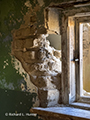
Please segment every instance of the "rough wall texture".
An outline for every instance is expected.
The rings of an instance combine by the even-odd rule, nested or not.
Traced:
[[[11,41],[13,40],[12,35],[11,33],[16,29],[22,28],[21,29],[25,28],[26,29],[22,32],[26,34],[24,37],[26,37],[28,32],[30,31],[31,32],[28,34],[32,35],[31,33],[39,33],[44,34],[46,33],[46,29],[44,27],[44,9],[50,5],[55,4],[57,4],[61,2],[68,2],[72,0],[69,0],[56,0],[52,2],[52,0],[8,0],[8,2],[5,0],[0,0],[0,107],[1,105],[0,110],[1,116],[0,114],[0,119],[7,120],[18,120],[18,116],[17,118],[13,117],[5,116],[5,113],[8,112],[8,113],[13,111],[17,113],[20,111],[25,113],[29,111],[30,107],[32,107],[33,106],[35,102],[34,98],[36,98],[36,90],[29,80],[29,77],[24,70],[23,72],[22,69],[20,62],[19,62],[14,58],[11,55]],[[26,118],[27,119],[39,119],[36,117],[31,117],[33,116],[27,117],[28,116],[23,117],[23,115],[21,118],[22,120]],[[31,41],[34,40],[36,38],[35,36],[31,36]],[[77,0],[78,1],[87,1],[85,0]],[[27,28],[32,28],[32,30],[31,31]],[[30,44],[32,47],[32,42],[30,42],[29,46]],[[18,40],[18,46],[20,43],[19,42]],[[73,0],[73,1],[77,1],[75,0]],[[19,32],[16,33],[19,34]],[[29,87],[29,88],[27,87],[28,85]],[[28,37],[27,40],[28,42]],[[27,100],[26,98],[27,95]],[[17,99],[14,98],[19,98]]]
[[[53,106],[57,104],[58,104],[59,99],[60,81],[61,63],[60,60],[60,51],[56,50],[53,48],[49,46],[49,41],[46,41],[46,34],[48,30],[55,33],[55,32],[59,34],[59,22],[58,11],[54,9],[50,12],[49,13],[51,17],[49,17],[49,21],[47,21],[48,27],[46,25],[46,29],[42,24],[38,26],[38,21],[37,23],[38,17],[38,11],[40,11],[40,9],[39,5],[36,5],[33,10],[32,7],[29,1],[28,0],[25,4],[28,8],[29,9],[28,11],[24,17],[24,21],[25,21],[20,27],[18,30],[13,30],[12,32],[13,36],[12,49],[12,53],[21,63],[24,69],[30,76],[31,81],[35,84],[34,85],[38,87],[38,95],[40,102],[40,106],[46,107],[47,106]],[[55,21],[55,25],[51,24]]]
[[[45,49],[43,44],[43,47],[41,50],[40,45],[38,49],[33,47],[34,48],[30,48],[33,46],[33,41],[35,41],[35,39],[42,41],[43,37],[40,36],[44,34],[46,34],[52,32],[57,33],[55,34],[60,34],[60,28],[58,27],[60,23],[58,22],[59,20],[58,14],[58,10],[53,9],[53,12],[50,12],[50,8],[49,10],[48,8],[45,14],[45,21],[44,19],[44,10],[47,6],[51,5],[50,6],[58,5],[62,7],[63,9],[65,4],[58,4],[63,1],[59,1],[61,2],[56,1],[56,3],[48,1],[47,3],[43,1],[41,3],[38,1],[37,0],[38,4],[35,4],[36,2],[34,1],[31,5],[31,1],[26,1],[25,5],[28,7],[28,11],[24,17],[24,22],[20,27],[18,30],[14,30],[12,31],[13,37],[12,50],[12,54],[21,62],[23,67],[28,74],[30,75],[31,79],[36,86],[38,87],[42,86],[44,88],[46,83],[44,82],[48,81],[49,81],[49,83],[51,78],[43,77],[43,71],[46,77],[47,73],[45,73],[45,69],[48,71],[48,67],[51,67],[50,66],[45,60],[46,57],[47,59],[47,52],[44,50],[43,49]],[[59,72],[58,65],[57,63],[57,65],[52,68],[55,68],[51,71],[55,71],[55,69],[58,69],[57,71]],[[40,101],[45,104],[45,102],[41,100],[40,95],[39,97]],[[43,7],[43,13],[41,14],[39,14],[42,10]],[[41,94],[40,90],[40,88],[38,93]],[[40,64],[37,64],[37,60],[39,62]],[[46,65],[44,67],[45,61],[46,63]],[[45,68],[46,66],[48,64],[48,66],[47,68]],[[56,79],[56,80],[60,79],[60,77]],[[50,16],[51,16],[51,18],[47,17]],[[64,1],[62,2],[66,2],[68,1]],[[55,23],[55,27],[54,25],[53,23]],[[46,92],[45,94],[47,94],[47,91]],[[77,2],[82,2],[80,1],[79,1]],[[54,53],[57,54],[57,53],[58,52]],[[44,63],[42,62],[43,60],[44,62]],[[57,94],[59,94],[58,91]],[[72,3],[73,3],[73,1],[71,2]],[[34,7],[33,4],[35,5]],[[50,58],[49,60],[51,61]],[[42,79],[42,84],[41,82]],[[37,53],[37,57],[36,55]],[[59,83],[58,81],[57,83]],[[49,95],[45,95],[47,96]],[[41,106],[43,106],[42,104]],[[64,33],[64,30],[63,31]],[[49,48],[48,49],[49,51]],[[37,51],[39,52],[36,52]],[[46,81],[45,80],[46,78]],[[48,88],[48,85],[47,86]]]
[[[61,66],[61,62],[60,60],[61,54],[60,50],[56,50],[52,47],[49,46],[50,42],[46,40],[46,36],[48,35],[40,35],[36,40],[35,38],[32,42],[33,44],[34,45],[30,47],[29,44],[30,46],[29,41],[30,43],[31,39],[24,39],[23,41],[19,36],[19,38],[16,36],[18,35],[14,33],[13,40],[12,50],[12,54],[19,60],[20,60],[21,63],[26,72],[30,75],[30,78],[33,84],[37,87],[38,87],[38,96],[40,100],[40,106],[44,107],[47,106],[55,106],[53,105],[58,104],[59,99],[60,81]],[[22,40],[20,40],[19,40],[21,44],[17,45],[18,43],[18,39],[20,39]],[[26,43],[28,44],[25,44]]]

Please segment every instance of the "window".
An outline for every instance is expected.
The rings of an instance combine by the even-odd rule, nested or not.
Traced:
[[[81,7],[78,11],[74,9],[75,10],[70,10],[62,12],[64,13],[64,14],[62,18],[62,33],[61,37],[63,49],[62,50],[62,102],[65,104],[67,104],[79,106],[80,105],[78,103],[82,104],[80,106],[82,106],[88,103],[90,103],[90,71],[89,73],[90,65],[90,56],[89,52],[90,40],[90,12],[86,12],[88,11],[83,8],[83,12],[81,12],[82,8]],[[86,105],[86,107],[90,107],[90,105]],[[66,18],[68,19],[65,19]]]
[[[76,98],[77,96],[77,101],[80,101],[89,102],[90,96],[89,84],[90,82],[89,83],[90,79],[90,75],[89,71],[90,67],[89,48],[90,44],[89,46],[89,35],[90,31],[89,33],[90,26],[89,28],[90,17],[88,16],[86,17],[84,17],[76,18],[76,48],[77,54],[76,56],[78,60],[76,63],[76,84],[77,88],[76,89],[77,94]]]
[[[82,59],[82,74],[83,72],[81,80],[82,81],[81,88],[81,96],[86,97],[84,96],[89,97],[90,97],[90,21],[87,22],[82,23],[81,22],[79,26],[80,28],[80,36],[81,34],[80,38],[82,43],[81,42],[82,47],[81,51],[82,53],[82,57],[81,55]]]
[[[87,13],[87,17],[83,16],[78,16],[68,17],[68,36],[70,45],[69,47],[69,51],[70,55],[69,57],[70,73],[70,82],[69,80],[70,84],[69,97],[69,103],[78,102],[83,102],[90,103],[90,18],[88,14]]]

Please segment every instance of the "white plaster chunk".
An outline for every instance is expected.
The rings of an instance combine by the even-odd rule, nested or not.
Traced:
[[[53,106],[57,104],[58,104],[59,96],[60,83],[61,67],[61,63],[60,59],[61,55],[61,51],[59,50],[57,50],[50,46],[50,44],[48,40],[46,40],[46,36],[44,35],[43,35],[41,36],[37,39],[34,40],[33,45],[30,49],[30,50],[35,52],[35,61],[31,60],[31,57],[32,55],[29,57],[29,55],[26,59],[25,57],[26,60],[28,58],[30,61],[30,68],[28,72],[30,76],[30,78],[32,82],[35,86],[39,88],[39,93],[38,95],[40,99],[41,105],[42,107],[43,105],[43,104],[46,100],[46,106]],[[41,93],[46,95],[42,95],[41,97]],[[29,52],[28,50],[27,53]],[[31,52],[31,54],[33,53]],[[44,100],[41,100],[42,99]]]
[[[48,98],[47,98],[49,102],[48,103],[48,107],[51,106],[52,106],[57,104],[59,99],[59,94],[60,94],[58,90],[56,89],[54,90],[49,90],[48,93]]]

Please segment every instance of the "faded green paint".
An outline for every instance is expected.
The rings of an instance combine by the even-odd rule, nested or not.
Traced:
[[[5,0],[1,1],[0,2],[0,17],[1,15],[0,20],[0,31],[4,36],[4,37],[9,34],[11,34],[11,31],[14,27],[14,29],[19,28],[22,22],[23,16],[23,14],[25,14],[27,10],[27,9],[24,4],[26,0],[21,0],[23,1],[19,0],[20,1],[16,0],[8,0],[8,2]],[[19,23],[18,20],[21,19],[21,20]]]
[[[27,86],[23,76],[27,77],[26,76],[26,74],[22,73],[22,76],[19,72],[19,70],[16,70],[14,65],[12,61],[11,50],[12,35],[11,32],[14,29],[18,29],[23,22],[23,16],[27,11],[27,7],[24,5],[26,0],[7,0],[9,1],[4,0],[0,0],[0,120],[28,120],[33,119],[31,120],[36,120],[39,118],[36,116],[30,116],[26,115],[26,113],[30,114],[29,110],[30,110],[31,106],[32,107],[36,100],[35,101],[37,94],[33,91],[32,93],[28,92],[22,92],[21,86],[21,82],[26,88],[27,91]],[[5,116],[5,113],[22,113],[25,115],[23,116],[18,117],[12,116]]]
[[[31,107],[32,107],[34,103],[33,99],[36,99],[36,95],[37,97],[36,93],[32,93],[32,94],[27,92],[13,91],[12,90],[0,89],[0,120],[37,120],[38,118],[39,117],[30,115],[30,112],[29,111]],[[22,113],[22,114],[21,116],[9,115],[11,113],[18,113],[16,114]]]
[[[0,88],[5,88],[9,89],[20,90],[21,88],[20,89],[20,84],[18,84],[24,81],[24,80],[22,76],[16,73],[16,71],[11,62],[11,44],[12,38],[11,31],[14,29],[19,28],[22,22],[23,18],[22,12],[24,15],[25,13],[27,10],[27,9],[24,4],[25,2],[25,0],[21,1],[15,0],[8,0],[8,2],[5,0],[1,1],[0,2],[0,17],[1,15],[0,20]],[[5,61],[7,60],[8,65],[5,68]],[[10,88],[10,83],[12,83],[11,86]]]

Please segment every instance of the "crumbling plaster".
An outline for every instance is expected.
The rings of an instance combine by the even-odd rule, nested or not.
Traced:
[[[57,0],[55,3],[51,1],[46,2],[42,1],[41,4],[39,0],[38,3],[40,4],[35,4],[35,0],[34,3],[35,6],[33,6],[33,4],[28,1],[24,4],[28,7],[28,11],[24,17],[24,22],[20,27],[18,30],[13,30],[12,32],[13,36],[12,49],[12,54],[21,62],[23,67],[28,74],[31,75],[29,71],[30,71],[31,67],[30,63],[30,59],[32,58],[34,63],[35,63],[34,58],[35,51],[32,50],[35,49],[32,47],[35,40],[35,39],[39,40],[40,39],[47,39],[42,36],[42,35],[46,35],[48,33],[61,34],[65,33],[63,25],[60,29],[60,25],[61,23],[59,22],[58,9],[52,8],[53,12],[50,13],[50,8],[46,8],[49,6],[52,7],[57,7],[57,5],[61,2],[68,2],[70,1],[66,1],[59,1]],[[48,16],[47,18],[46,10],[49,14],[48,15],[52,14],[51,15],[52,19],[51,20]],[[66,64],[67,64],[65,60],[63,68],[63,70]],[[63,40],[62,45],[66,43]],[[62,53],[64,57],[65,55],[65,53],[64,52]],[[71,1],[70,2],[71,3],[75,2],[76,1]],[[66,11],[62,13],[65,13],[66,15]],[[77,0],[81,2],[83,1]],[[29,52],[29,51],[33,51],[33,52]],[[67,59],[65,57],[62,58],[65,59],[63,58]],[[58,80],[60,80],[60,76],[59,78]],[[36,81],[34,84],[36,85]],[[65,16],[64,19],[62,20],[65,20]],[[86,0],[84,0],[85,3]],[[68,73],[67,71],[66,75]],[[57,82],[59,83],[61,81]],[[63,6],[63,4],[61,5]],[[63,7],[61,8],[63,9]],[[43,101],[42,103],[44,103]],[[78,12],[78,9],[77,10]],[[74,14],[74,11],[73,12]],[[75,12],[76,14],[76,11]],[[58,14],[55,14],[56,13]],[[68,14],[67,15],[68,17]],[[53,19],[54,18],[56,19]],[[31,47],[33,48],[30,48]],[[32,80],[32,77],[31,78]]]
[[[46,40],[47,35],[48,31],[55,34],[59,34],[59,30],[60,30],[59,26],[59,22],[58,11],[53,9],[52,10],[51,12],[48,12],[50,15],[48,16],[48,21],[44,22],[50,27],[48,28],[43,26],[45,25],[36,25],[38,24],[37,20],[38,20],[36,12],[39,11],[40,13],[40,7],[41,6],[37,5],[32,9],[32,4],[31,6],[30,1],[28,1],[24,4],[28,7],[28,11],[24,17],[24,24],[22,24],[18,30],[13,30],[12,32],[13,36],[12,49],[12,53],[21,63],[25,71],[29,74],[30,78],[30,79],[35,86],[38,87],[38,95],[40,102],[40,106],[46,107],[47,106],[53,106],[57,104],[58,104],[59,100],[60,83],[61,65],[60,59],[61,55],[60,51],[53,48],[49,46],[49,41]],[[51,16],[52,17],[50,20],[50,17],[49,16]],[[54,21],[55,25],[53,25],[53,23]],[[53,19],[56,18],[55,20]]]
[[[40,106],[46,107],[47,106],[53,106],[57,104],[58,104],[59,99],[60,81],[61,68],[61,64],[60,60],[61,54],[60,50],[56,50],[48,45],[51,44],[46,39],[47,35],[43,34],[41,35],[37,35],[36,39],[34,38],[22,39],[23,34],[22,31],[19,30],[19,32],[21,32],[21,34],[19,33],[20,36],[18,38],[17,35],[18,32],[16,32],[16,35],[14,31],[13,40],[12,49],[12,53],[21,63],[26,72],[30,75],[30,78],[32,82],[37,88],[38,86],[38,95],[40,102]],[[29,40],[32,40],[32,43],[34,45],[30,46],[32,44],[29,44],[31,41]],[[28,35],[26,36],[28,37]],[[25,29],[24,30],[25,32]]]

